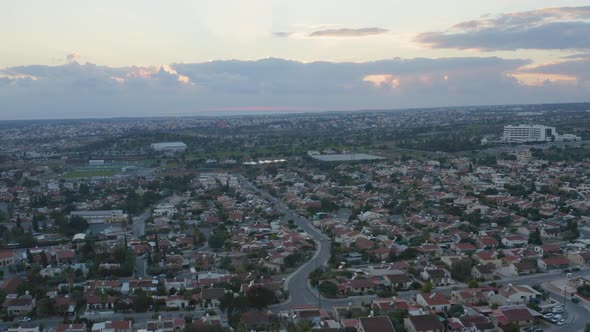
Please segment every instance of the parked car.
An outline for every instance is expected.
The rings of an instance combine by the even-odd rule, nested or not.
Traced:
[[[543,315],[543,317],[547,319],[548,319],[552,318],[554,314],[550,312]]]

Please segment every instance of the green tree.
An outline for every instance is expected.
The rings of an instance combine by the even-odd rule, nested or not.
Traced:
[[[429,281],[427,281],[422,285],[421,290],[424,293],[430,293],[432,291],[433,287],[432,283]]]
[[[542,241],[541,234],[539,228],[536,228],[535,231],[534,231],[529,234],[528,243],[531,244],[538,245],[542,245]]]
[[[453,262],[451,267],[451,271],[452,278],[461,282],[466,282],[466,281],[471,279],[471,271],[472,265],[470,261],[468,260],[458,260]]]
[[[133,308],[135,312],[146,312],[151,304],[152,304],[152,298],[147,295],[142,289],[138,289],[134,291],[133,304]]]
[[[222,234],[215,233],[211,234],[208,240],[209,247],[215,250],[219,249],[223,247],[225,242],[225,236]]]
[[[448,311],[448,314],[453,317],[459,317],[463,315],[465,311],[463,305],[459,304],[453,304]]]
[[[270,289],[263,286],[252,286],[247,292],[247,297],[249,305],[258,308],[263,308],[268,306],[276,302],[276,296],[274,292]]]
[[[338,289],[336,285],[332,282],[328,281],[323,281],[319,286],[319,291],[323,294],[333,297],[337,295],[337,291]]]

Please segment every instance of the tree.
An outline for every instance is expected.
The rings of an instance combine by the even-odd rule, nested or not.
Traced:
[[[536,228],[535,231],[534,231],[529,234],[528,243],[531,244],[538,245],[542,245],[542,241],[541,234],[539,228]]]
[[[433,287],[432,283],[430,281],[426,281],[422,286],[421,291],[424,293],[430,293],[432,291]]]
[[[475,279],[473,279],[469,282],[468,287],[471,288],[478,288],[479,286],[479,284],[477,280]]]
[[[223,247],[225,242],[225,236],[222,234],[215,233],[211,234],[208,240],[209,247],[213,249],[219,249]]]
[[[270,289],[263,286],[254,286],[249,289],[247,293],[247,297],[249,305],[258,308],[263,308],[276,302],[276,298],[275,293]]]
[[[319,286],[319,291],[323,294],[325,294],[333,297],[337,295],[337,291],[338,289],[336,285],[332,282],[328,281],[323,281]]]
[[[133,299],[133,308],[135,312],[146,312],[152,302],[152,298],[147,295],[142,289],[136,289],[134,292],[135,296]]]
[[[79,189],[79,193],[84,195],[88,195],[90,194],[90,190],[88,185],[86,184],[80,184]]]
[[[503,327],[502,326],[502,331],[507,332],[519,332],[520,330],[520,329],[516,323],[512,322],[507,325]]]
[[[448,315],[452,316],[453,317],[459,317],[463,315],[465,311],[463,305],[459,304],[453,304],[448,311]]]
[[[466,282],[466,281],[471,279],[471,270],[472,266],[470,261],[466,260],[458,260],[453,262],[451,267],[451,271],[452,278],[461,282]]]

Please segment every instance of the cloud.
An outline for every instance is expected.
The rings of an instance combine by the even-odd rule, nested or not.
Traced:
[[[562,57],[564,59],[577,59],[586,58],[590,58],[590,53],[577,53],[579,54],[574,54]]]
[[[581,58],[569,59],[542,64],[527,66],[520,70],[521,73],[531,75],[536,75],[540,77],[547,76],[550,81],[553,76],[554,81],[562,81],[562,83],[568,83],[586,84],[590,82],[590,57],[583,57]]]
[[[273,35],[276,37],[283,38],[287,38],[293,35],[293,32],[273,32]]]
[[[361,28],[357,29],[345,28],[334,29],[318,30],[310,33],[309,36],[312,37],[361,37],[377,35],[385,33],[389,31],[386,29],[375,27],[369,27],[367,28]]]
[[[590,49],[590,6],[584,7],[572,7],[548,8],[531,11],[503,14],[492,18],[488,17],[457,23],[445,31],[437,32],[428,32],[420,34],[414,39],[419,43],[434,48],[475,49],[482,51],[511,50],[524,49]]]
[[[80,54],[77,52],[71,52],[66,55],[66,62],[71,62],[78,61],[80,58]]]
[[[590,90],[586,80],[589,64],[577,59],[565,60],[561,63],[534,65],[527,59],[504,59],[496,57],[431,58],[403,59],[399,58],[359,63],[315,62],[306,63],[274,58],[251,61],[217,61],[150,66],[111,67],[73,62],[56,66],[35,65],[6,68],[0,71],[0,119],[37,118],[191,115],[205,110],[214,115],[214,110],[305,110],[380,109],[458,105],[497,104],[580,101],[587,100]],[[571,77],[575,78],[567,82],[558,78]],[[545,74],[545,80],[537,78]]]

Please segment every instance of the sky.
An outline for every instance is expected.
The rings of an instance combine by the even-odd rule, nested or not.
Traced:
[[[0,3],[0,120],[14,119],[192,115],[247,111],[316,111],[529,103],[590,101],[590,5],[588,1],[560,0],[373,0],[357,1],[327,0],[218,0],[214,1],[178,0],[112,0],[90,1],[68,0],[7,0]]]

